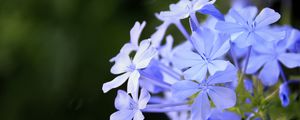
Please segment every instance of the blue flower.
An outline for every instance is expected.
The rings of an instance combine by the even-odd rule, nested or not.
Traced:
[[[230,9],[226,21],[220,21],[216,24],[215,28],[221,32],[227,33],[231,35],[231,39],[238,47],[242,48],[250,46],[256,44],[258,44],[264,41],[271,41],[280,40],[284,38],[285,36],[285,32],[283,31],[274,31],[268,27],[270,24],[274,23],[280,19],[280,14],[269,8],[265,8],[256,16],[257,12],[257,8],[255,7],[247,7],[240,9],[236,10],[235,8]]]
[[[172,92],[174,97],[177,98],[181,99],[185,99],[192,96],[193,95],[198,93],[197,97],[195,98],[193,103],[191,112],[193,120],[206,119],[210,116],[211,112],[211,110],[209,98],[212,100],[217,109],[224,109],[229,108],[234,106],[236,102],[236,95],[233,89],[227,88],[219,85],[226,83],[231,82],[237,79],[237,70],[232,66],[228,66],[228,67],[225,71],[219,72],[218,72],[212,76],[208,77],[207,80],[204,80],[200,83],[193,81],[189,80],[185,80],[175,83],[172,87]]]
[[[260,45],[256,45],[253,50],[250,56],[249,61],[247,68],[246,73],[250,74],[254,74],[255,73],[261,68],[259,75],[259,77],[264,85],[269,86],[271,86],[275,84],[278,80],[281,68],[280,64],[278,63],[281,63],[288,68],[292,68],[299,67],[300,65],[300,54],[287,52],[287,50],[290,46],[291,41],[290,36],[286,36],[286,38],[280,41],[268,42]],[[289,35],[291,34],[287,34],[285,35]]]
[[[142,109],[146,108],[146,106],[151,96],[150,95],[145,89],[141,89],[141,92],[138,100],[131,98],[125,91],[119,90],[117,96],[115,100],[115,106],[118,111],[114,113],[110,116],[110,120],[133,120],[131,119],[138,120],[144,120],[144,117],[141,111]]]
[[[290,90],[289,92],[288,82],[284,82],[286,83],[281,84],[279,90],[279,97],[281,101],[281,103],[283,107],[287,107],[288,106],[290,101],[289,98],[289,94]]]
[[[104,83],[102,89],[105,93],[112,89],[120,86],[121,85],[128,79],[127,90],[128,93],[132,93],[138,89],[139,85],[139,81],[140,75],[139,70],[147,67],[153,57],[155,57],[157,53],[157,51],[155,48],[151,47],[150,41],[149,40],[145,40],[141,42],[139,47],[133,59],[134,60],[131,60],[129,55],[127,54],[120,54],[120,56],[115,60],[115,64],[114,65],[111,69],[111,73],[116,74],[123,74],[110,81],[111,82]]]
[[[114,62],[114,61],[119,58],[118,57],[122,56],[121,54],[129,55],[132,51],[136,51],[138,48],[138,42],[140,35],[146,24],[146,23],[144,20],[142,24],[138,23],[140,22],[135,22],[135,24],[131,30],[130,31],[130,42],[123,45],[123,47],[121,49],[119,54],[118,54],[114,57],[110,59],[110,62]]]
[[[218,59],[222,56],[229,50],[230,46],[229,41],[227,36],[222,35],[213,33],[210,29],[204,28],[203,29],[199,29],[193,33],[191,38],[194,45],[194,50],[187,49],[181,51],[181,54],[175,54],[173,60],[174,66],[179,68],[180,69],[188,69],[183,73],[185,78],[185,79],[194,80],[198,80],[200,83],[206,76],[207,72],[209,72],[211,76],[212,75],[216,72],[225,70],[227,66],[230,62],[224,60]]]

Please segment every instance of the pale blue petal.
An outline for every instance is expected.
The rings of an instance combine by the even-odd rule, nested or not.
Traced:
[[[271,61],[266,63],[263,68],[260,72],[259,77],[260,80],[261,78],[262,83],[267,86],[271,86],[276,84],[278,80],[280,71],[277,60],[273,60]]]
[[[280,55],[279,55],[278,59],[280,59],[278,60],[286,66],[286,67],[291,68],[299,67],[300,65],[300,54],[298,53],[284,53]]]
[[[200,55],[191,51],[183,50],[184,51],[180,51],[182,52],[178,54],[176,53],[173,57],[172,62],[175,67],[181,69],[187,68],[198,64],[201,63],[202,60]]]
[[[235,23],[220,21],[216,23],[215,29],[221,32],[228,33],[235,33],[245,31],[245,29],[242,25]]]
[[[115,63],[112,67],[110,71],[112,74],[119,74],[123,73],[127,71],[129,66],[131,65],[131,60],[129,56],[129,55],[124,54],[120,53],[118,56],[118,58],[119,59],[115,60]]]
[[[219,38],[215,41],[212,52],[211,53],[211,57],[209,58],[214,59],[215,59],[222,56],[227,53],[230,48],[229,37],[224,35],[219,35]]]
[[[205,79],[207,72],[208,69],[206,63],[204,62],[200,63],[202,64],[198,64],[192,67],[185,71],[184,72],[183,74],[185,79],[190,80],[196,80],[200,82],[204,79]]]
[[[160,46],[163,39],[166,31],[168,27],[170,24],[166,22],[164,22],[164,23],[157,27],[157,29],[155,33],[151,35],[151,42],[153,46],[158,48]]]
[[[118,111],[114,113],[110,116],[110,120],[132,120],[135,114],[135,111],[133,110],[121,110],[119,111]]]
[[[144,20],[142,24],[141,24],[138,22],[136,22],[132,29],[130,31],[130,39],[132,44],[137,45],[138,45],[138,40],[142,31],[144,28],[146,24],[146,23]]]
[[[142,88],[141,91],[138,102],[139,109],[144,109],[146,106],[151,97],[149,93],[146,89]]]
[[[207,83],[210,85],[218,84],[219,83],[223,83],[235,81],[237,80],[237,70],[234,66],[230,64],[230,66],[229,64],[225,71],[216,72],[215,74],[209,77],[208,76]]]
[[[219,109],[224,109],[232,107],[236,104],[236,95],[234,91],[235,90],[231,90],[233,89],[217,86],[210,86],[208,93],[215,106]]]
[[[239,10],[238,11],[243,18],[247,19],[248,23],[254,22],[252,21],[254,20],[256,16],[258,11],[257,7],[253,6],[248,6],[246,7],[245,7]]]
[[[197,92],[201,90],[199,90],[199,85],[196,83],[192,81],[188,80],[185,80],[177,82],[176,83],[172,85],[172,96],[174,97],[182,100],[187,98],[191,96]]]
[[[133,62],[136,66],[137,70],[138,69],[146,68],[154,57],[158,54],[158,52],[155,48],[151,47],[149,47],[140,57],[137,61],[137,58],[135,62],[134,60]]]
[[[112,81],[104,83],[102,87],[103,92],[105,93],[114,88],[116,88],[120,86],[129,78],[130,74],[131,73],[125,73],[121,75],[112,80]]]
[[[247,32],[243,32],[243,33],[236,38],[237,39],[232,40],[237,46],[237,47],[242,48],[249,47],[247,46],[253,45],[253,42],[254,44],[256,40],[252,34],[254,33]]]
[[[285,38],[286,36],[286,32],[284,31],[280,31],[271,29],[271,28],[266,27],[262,29],[257,29],[254,33],[260,37],[260,39],[266,40],[264,41],[272,41],[281,40]],[[258,40],[260,40],[258,39],[256,39]],[[259,41],[263,41],[261,40]]]
[[[242,17],[241,15],[238,11],[234,9],[230,9],[228,14],[235,20],[235,22],[242,24],[244,24],[248,21],[244,18],[243,19],[243,15]]]
[[[133,59],[133,63],[138,63],[142,58],[143,60],[143,56],[145,52],[149,47],[151,42],[149,41],[151,40],[145,40],[141,41],[141,42],[137,51]]]
[[[138,110],[135,112],[134,119],[132,120],[144,120],[145,117],[144,116],[140,110]]]
[[[116,109],[121,110],[130,109],[130,104],[135,102],[133,100],[125,91],[121,90],[118,90],[117,97],[115,98],[115,102],[114,102]]]
[[[255,19],[255,20],[257,27],[257,28],[266,26],[271,24],[274,23],[280,19],[280,14],[275,11],[272,9],[268,8],[264,8],[258,15]]]
[[[128,55],[134,50],[137,50],[138,46],[138,44],[134,45],[136,44],[129,43],[125,43],[127,44],[124,44],[120,51],[120,52],[125,54]]]
[[[212,60],[214,61],[210,61],[208,64],[208,70],[210,74],[210,75],[214,75],[216,72],[220,71],[224,71],[227,67],[229,63],[228,61],[220,60]]]
[[[192,120],[199,120],[199,119],[203,120],[207,120],[211,113],[211,111],[210,102],[206,93],[207,92],[203,92],[199,94],[198,95],[196,99],[195,98],[193,105],[192,103],[191,114]]]
[[[259,70],[262,66],[272,58],[272,56],[266,55],[254,55],[254,54],[253,52],[250,56],[247,67],[246,72],[248,74],[253,74]]]
[[[204,6],[199,10],[197,11],[203,14],[206,14],[211,15],[215,17],[220,20],[224,20],[224,15],[212,4],[207,4]]]
[[[127,93],[133,93],[137,91],[139,87],[139,81],[140,75],[138,71],[136,70],[134,70],[130,75],[127,85]]]
[[[192,33],[192,37],[191,38],[193,42],[195,48],[199,54],[205,54],[209,55],[211,51],[211,49],[213,46],[213,40],[214,42],[216,38],[214,32],[211,30],[207,28],[201,28],[203,29],[198,29],[197,31]]]

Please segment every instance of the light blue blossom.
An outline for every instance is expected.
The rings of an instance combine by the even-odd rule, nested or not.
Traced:
[[[202,28],[204,29],[199,29],[193,33],[191,38],[194,45],[194,50],[187,49],[181,51],[181,54],[175,54],[173,60],[174,66],[180,69],[186,69],[183,74],[185,78],[185,79],[194,80],[198,80],[200,83],[206,76],[208,71],[212,76],[215,72],[225,70],[227,66],[230,62],[224,60],[218,59],[222,56],[230,49],[229,40],[227,36],[213,33],[212,31],[206,28]]]
[[[140,22],[135,22],[135,25],[133,27],[130,31],[130,42],[123,45],[123,47],[121,49],[119,54],[118,54],[114,57],[110,59],[110,63],[111,62],[117,61],[115,60],[122,56],[121,54],[129,55],[132,51],[136,51],[137,50],[139,46],[138,47],[138,42],[140,35],[146,24],[146,23],[144,20],[142,24],[138,23]]]
[[[250,74],[254,74],[255,73],[261,68],[259,75],[259,77],[264,85],[269,86],[271,86],[277,83],[280,73],[280,71],[282,71],[281,67],[279,63],[281,63],[288,68],[292,68],[299,67],[300,65],[300,54],[298,53],[291,53],[287,52],[288,47],[289,48],[290,44],[293,39],[290,39],[290,36],[285,36],[287,37],[283,40],[272,42],[268,42],[260,45],[256,45],[250,56],[248,66],[246,72],[246,73]],[[289,35],[291,34],[286,34]]]
[[[280,14],[269,8],[265,8],[256,16],[257,12],[257,8],[255,7],[245,7],[237,10],[233,8],[229,10],[228,17],[225,17],[226,21],[220,21],[216,24],[215,28],[221,32],[227,33],[231,35],[231,39],[238,47],[242,48],[250,46],[254,44],[258,44],[265,41],[271,41],[280,40],[284,38],[285,36],[285,32],[283,31],[274,31],[268,27],[270,24],[274,23],[280,19]]]
[[[128,79],[127,90],[128,93],[132,93],[137,90],[139,86],[139,82],[140,74],[139,70],[147,67],[151,60],[151,59],[157,55],[157,50],[151,46],[150,42],[149,40],[145,40],[141,42],[139,47],[133,59],[131,60],[129,55],[127,54],[120,54],[119,58],[116,60],[114,65],[111,69],[111,73],[116,74],[122,74],[111,81],[103,84],[102,90],[106,93],[107,92],[112,89],[120,86],[121,85]]]
[[[187,80],[185,80],[175,83],[172,87],[173,96],[180,99],[184,99],[188,98],[197,93],[198,93],[197,97],[195,98],[193,103],[192,106],[191,115],[193,120],[205,120],[210,116],[211,112],[211,108],[209,98],[212,100],[217,109],[221,109],[221,110],[232,107],[235,105],[236,101],[236,95],[233,89],[227,88],[219,85],[222,84],[227,83],[237,79],[237,70],[232,66],[228,66],[228,68],[224,71],[218,72],[199,83],[195,81]]]
[[[117,96],[115,100],[115,106],[118,111],[114,113],[110,116],[110,120],[144,120],[144,115],[143,115],[141,110],[145,108],[151,96],[150,95],[145,89],[141,89],[141,92],[138,100],[131,98],[125,91],[119,90]]]
[[[290,101],[289,98],[290,91],[289,90],[288,82],[284,82],[284,83],[280,85],[279,90],[279,97],[281,101],[281,103],[283,107],[287,107],[288,106]]]

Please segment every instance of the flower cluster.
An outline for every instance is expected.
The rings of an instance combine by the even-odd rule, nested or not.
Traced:
[[[130,32],[130,42],[125,44],[117,55],[109,61],[114,63],[111,69],[111,73],[118,75],[116,78],[103,84],[102,89],[104,93],[120,86],[127,81],[127,91],[119,90],[115,102],[115,106],[118,111],[109,116],[111,120],[144,120],[143,112],[158,113],[165,113],[171,120],[189,120],[250,119],[256,117],[263,117],[256,114],[262,112],[260,105],[268,102],[278,92],[283,107],[287,107],[290,102],[289,97],[290,93],[289,86],[290,83],[299,83],[295,80],[288,80],[284,72],[283,67],[288,69],[293,68],[300,67],[300,55],[299,50],[300,32],[296,29],[289,26],[284,26],[272,25],[280,19],[280,14],[269,8],[264,8],[259,12],[258,8],[254,6],[246,6],[238,5],[234,6],[224,15],[214,6],[215,0],[180,0],[179,2],[170,5],[170,10],[157,13],[156,17],[163,22],[151,36],[149,39],[139,41],[139,37],[147,22],[140,23],[136,22]],[[167,28],[171,25],[175,25],[185,38],[187,40],[176,46],[173,45],[174,39],[171,35],[165,35]],[[262,98],[263,102],[259,104],[252,105],[251,103],[257,95],[265,91],[258,89],[260,85],[266,89],[271,87],[275,87],[274,91]],[[190,32],[181,23],[183,19],[188,19],[190,24]],[[199,22],[199,18],[196,14],[203,14],[209,16],[205,21]],[[241,111],[242,104],[251,104],[250,111]]]

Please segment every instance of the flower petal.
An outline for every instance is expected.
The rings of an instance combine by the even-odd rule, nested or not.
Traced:
[[[259,70],[259,68],[261,68],[266,62],[270,60],[272,56],[266,55],[254,55],[253,52],[250,56],[247,67],[246,72],[248,74],[253,74]]]
[[[142,88],[141,91],[138,102],[139,109],[144,109],[146,106],[151,97],[149,93],[146,89]]]
[[[200,93],[194,101],[194,103],[192,105],[191,112],[192,120],[196,120],[200,119],[203,120],[207,120],[211,113],[211,111],[210,102],[206,93],[207,92],[204,92]]]
[[[133,116],[134,118],[135,112],[134,110],[121,110],[119,111],[118,111],[114,113],[110,116],[110,120],[132,120]]]
[[[213,49],[210,56],[212,56],[209,58],[214,59],[215,59],[222,56],[227,53],[230,48],[229,38],[228,36],[220,35],[219,34],[219,38],[215,41],[213,48]]]
[[[130,103],[134,102],[132,98],[124,91],[122,90],[118,90],[117,97],[115,98],[115,102],[114,102],[116,109],[120,110],[129,109],[130,107]]]
[[[299,54],[295,53],[283,53],[285,54],[281,54],[278,59],[279,59],[279,61],[283,63],[286,67],[291,68],[299,67],[300,65],[300,54],[298,53]]]
[[[271,24],[274,23],[279,20],[281,16],[280,15],[280,14],[276,12],[272,9],[268,8],[264,8],[258,15],[255,19],[255,20],[257,27],[263,27]]]
[[[214,60],[208,63],[208,70],[210,74],[210,75],[214,75],[216,72],[220,71],[224,71],[227,67],[229,63],[228,61],[220,60]]]
[[[233,89],[217,86],[211,86],[209,89],[208,93],[210,97],[214,103],[217,108],[220,109],[224,109],[229,108],[234,106],[236,102],[236,95],[234,91],[235,90],[231,90]]]
[[[278,65],[279,65],[277,61],[278,60],[273,60],[271,61],[266,63],[263,68],[260,72],[259,77],[264,85],[269,86],[271,86],[277,83],[279,76],[280,70],[278,69],[280,69]]]
[[[120,86],[127,80],[130,75],[130,73],[125,73],[121,75],[112,80],[112,81],[104,83],[102,87],[103,92],[105,93],[114,88],[116,88]]]
[[[215,74],[209,77],[208,76],[207,83],[210,85],[221,83],[225,83],[235,81],[237,80],[237,70],[234,66],[230,64],[225,71],[216,72]]]
[[[175,67],[179,69],[183,69],[186,68],[199,64],[203,63],[201,62],[202,60],[200,55],[191,51],[184,50],[182,51],[180,52],[182,53],[175,53],[172,59],[172,62]]]
[[[184,80],[182,81],[176,82],[176,83],[172,85],[172,93],[173,97],[178,98],[182,100],[187,98],[191,96],[200,90],[197,88],[199,88],[197,83],[194,82],[189,80]]]
[[[126,72],[128,68],[129,65],[130,67],[131,61],[129,55],[128,55],[121,53],[117,55],[117,59],[115,59],[115,63],[112,67],[110,71],[112,72],[110,73],[117,74],[118,74]]]
[[[134,119],[132,120],[144,120],[145,117],[144,116],[140,110],[138,110],[135,112]]]
[[[138,40],[142,31],[144,28],[146,24],[146,23],[144,20],[142,24],[138,23],[140,22],[135,22],[135,24],[131,30],[130,31],[130,37],[131,43],[137,46],[138,44]]]
[[[218,21],[216,24],[215,29],[221,32],[228,33],[234,33],[241,32],[245,30],[243,26],[239,24],[230,22]]]
[[[134,93],[138,90],[139,86],[139,81],[140,75],[138,71],[136,70],[134,71],[130,74],[130,75],[127,85],[127,93]]]
[[[185,71],[184,72],[183,74],[185,79],[190,80],[196,80],[200,82],[201,81],[205,79],[207,72],[207,68],[208,70],[206,63],[202,62],[202,63],[196,65],[192,67]]]

